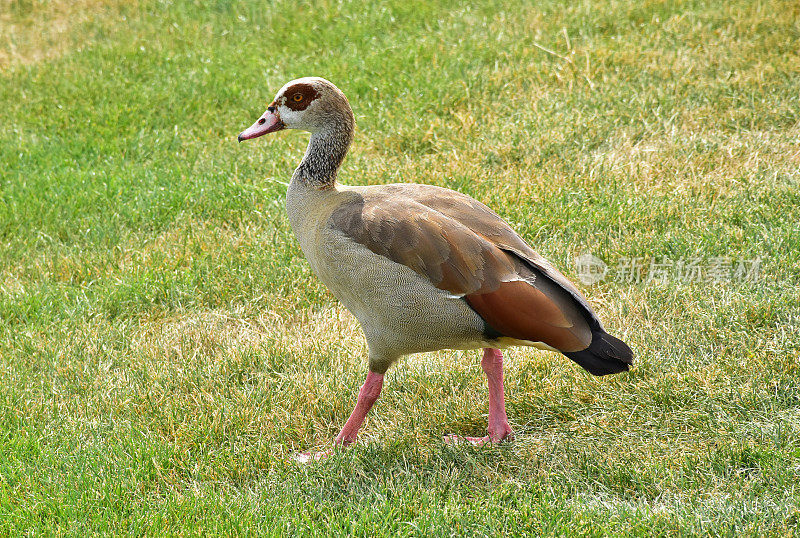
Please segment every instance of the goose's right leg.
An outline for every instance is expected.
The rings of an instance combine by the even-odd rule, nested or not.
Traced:
[[[482,446],[488,443],[496,444],[505,441],[510,441],[514,439],[514,433],[508,422],[504,398],[503,369],[503,358],[500,349],[485,348],[481,366],[487,378],[489,396],[488,435],[483,437],[463,437],[453,434],[444,437],[444,443],[455,444],[465,441],[477,446]]]

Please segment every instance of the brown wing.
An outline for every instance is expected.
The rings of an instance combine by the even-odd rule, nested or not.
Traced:
[[[392,184],[381,187],[390,196],[409,197],[426,206],[462,223],[476,234],[486,238],[499,248],[515,254],[532,267],[543,273],[545,277],[553,281],[570,294],[591,319],[591,325],[603,329],[601,322],[593,312],[587,300],[571,282],[546,259],[533,250],[506,222],[487,206],[462,193],[439,187],[428,185],[404,184]]]
[[[592,340],[591,327],[597,320],[580,294],[563,276],[539,256],[499,217],[477,201],[453,191],[421,185],[391,185],[360,189],[352,201],[338,208],[331,216],[331,226],[376,253],[408,267],[427,278],[433,285],[463,298],[485,320],[492,335],[545,343],[565,353],[585,349]],[[549,275],[554,270],[558,278]]]

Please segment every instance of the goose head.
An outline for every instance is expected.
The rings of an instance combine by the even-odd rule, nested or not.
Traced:
[[[332,126],[342,126],[351,129],[354,123],[353,113],[345,96],[334,84],[325,79],[317,77],[305,77],[290,81],[281,88],[260,118],[248,128],[239,134],[238,141],[251,139],[285,129],[296,129],[315,133],[320,132]]]

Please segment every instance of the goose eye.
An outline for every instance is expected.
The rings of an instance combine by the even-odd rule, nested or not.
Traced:
[[[296,94],[292,97],[293,101],[298,102],[303,100],[303,95],[299,93],[297,94]]]

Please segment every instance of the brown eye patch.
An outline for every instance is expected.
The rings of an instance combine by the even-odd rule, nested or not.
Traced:
[[[284,94],[286,97],[284,104],[290,109],[296,111],[304,110],[319,96],[319,92],[310,84],[304,83],[298,83],[291,86],[285,90]]]

